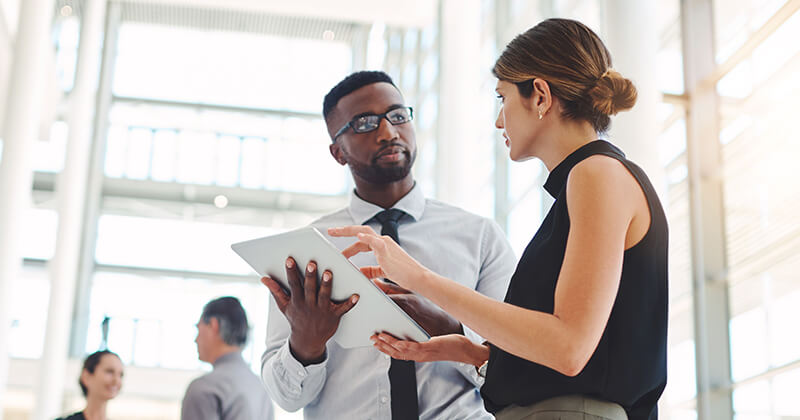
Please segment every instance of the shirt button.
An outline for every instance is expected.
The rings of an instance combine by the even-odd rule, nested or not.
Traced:
[[[383,355],[384,359],[390,359],[390,356],[386,354]]]
[[[298,374],[301,378],[306,376],[305,372],[302,370],[298,370]]]
[[[389,399],[385,396],[383,396],[380,398],[380,402],[383,404],[386,404],[388,400]]]

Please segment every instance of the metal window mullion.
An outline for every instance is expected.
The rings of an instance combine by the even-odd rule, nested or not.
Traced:
[[[717,69],[714,57],[713,0],[683,0],[681,4],[681,18],[685,81],[689,96],[687,126],[687,153],[692,266],[695,352],[696,362],[697,412],[699,420],[720,419],[731,419],[733,415],[731,385],[731,361],[730,350],[726,242],[724,211],[721,146],[719,140],[719,99],[714,89],[704,85],[703,81]]]
[[[77,358],[84,357],[89,324],[92,277],[94,272],[99,217],[101,213],[105,158],[109,127],[109,112],[111,104],[113,78],[120,21],[120,4],[115,2],[109,2],[107,7],[106,24],[104,34],[100,75],[96,99],[96,108],[92,141],[92,147],[84,214],[84,224],[81,243],[80,259],[76,284],[70,344],[70,356]]]

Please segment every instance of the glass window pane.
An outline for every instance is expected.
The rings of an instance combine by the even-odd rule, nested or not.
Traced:
[[[713,6],[714,18],[716,62],[720,63],[724,62],[736,51],[784,4],[786,0],[715,0]]]
[[[767,420],[772,419],[770,407],[770,388],[769,383],[765,380],[764,380],[738,387],[733,390],[733,406],[736,420]]]
[[[209,132],[200,132],[192,130],[184,130],[179,134],[180,140],[180,150],[178,158],[178,181],[184,183],[210,184],[213,180],[214,172],[215,156],[216,136]]]
[[[769,311],[769,331],[771,332],[770,341],[771,356],[770,360],[772,366],[780,366],[800,359],[800,334],[790,333],[797,330],[797,320],[800,320],[800,290],[797,290],[792,293],[772,301]],[[796,278],[796,274],[793,274],[796,289],[800,289],[800,285]]]
[[[49,138],[44,141],[35,141],[35,151],[33,157],[34,170],[38,171],[55,173],[59,172],[63,169],[64,165],[68,135],[68,125],[63,121],[55,121],[51,127]]]
[[[260,359],[266,332],[268,293],[254,276],[252,281],[232,282],[100,271],[94,274],[90,306],[90,326],[87,343],[87,352],[95,351],[100,346],[101,338],[100,326],[104,316],[110,317],[109,334],[109,349],[119,353],[125,362],[141,366],[153,366],[178,369],[201,369],[210,370],[210,366],[199,361],[194,340],[197,333],[196,324],[200,317],[203,307],[209,300],[222,296],[233,296],[238,298],[247,312],[251,333],[243,352],[245,359],[257,373],[260,366]]]
[[[55,251],[58,223],[58,216],[55,210],[35,208],[30,208],[25,212],[24,229],[24,233],[21,237],[21,255],[25,258],[48,260],[52,258]]]
[[[741,380],[762,372],[768,368],[768,348],[766,314],[763,308],[759,307],[733,317],[730,322],[731,362],[732,376],[735,381]]]
[[[218,136],[216,184],[223,186],[236,186],[239,181],[239,170],[241,159],[240,153],[241,145],[241,138],[234,136]]]
[[[262,174],[265,169],[269,171],[269,165],[265,165],[265,141],[261,138],[248,137],[243,140],[241,145],[242,149],[241,172],[240,186],[247,188],[262,188],[264,178]]]
[[[119,178],[125,174],[126,160],[128,140],[129,133],[126,127],[113,124],[109,130],[105,154],[105,161],[104,172],[106,176]]]
[[[787,419],[800,417],[800,399],[798,399],[798,390],[800,390],[800,369],[795,369],[776,376],[773,382],[774,413],[777,417]]]
[[[329,89],[351,71],[352,61],[351,45],[343,41],[325,41],[321,39],[300,39],[240,32],[209,31],[140,23],[124,23],[120,29],[118,50],[113,90],[116,95],[171,100],[184,102],[242,106],[260,108],[293,110],[318,113],[321,106],[321,99]],[[281,61],[292,65],[275,65],[275,57],[280,57]]]
[[[542,194],[538,191],[532,191],[526,195],[511,209],[508,219],[508,239],[516,255],[521,256],[525,248],[532,239],[542,221]]]
[[[151,173],[151,178],[156,181],[162,181],[166,182],[175,180],[177,170],[176,166],[178,161],[178,137],[176,131],[172,130],[156,130],[153,139],[153,163]]]
[[[130,130],[126,156],[126,169],[125,174],[127,178],[134,179],[145,179],[149,177],[153,131],[147,128],[135,128]]]
[[[102,215],[99,220],[96,259],[99,264],[159,268],[205,272],[242,274],[251,274],[251,270],[230,248],[230,244],[278,232],[273,228],[164,219],[108,215]]]
[[[11,284],[11,294],[14,298],[9,300],[10,305],[11,326],[9,338],[9,355],[13,357],[34,359],[42,356],[47,320],[47,310],[49,298],[50,283],[47,269],[43,266],[33,267],[26,266],[20,271],[19,275]]]
[[[663,92],[679,94],[684,92],[681,27],[680,16],[680,2],[676,0],[664,0],[657,2],[661,45],[657,53],[657,76],[659,89]]]

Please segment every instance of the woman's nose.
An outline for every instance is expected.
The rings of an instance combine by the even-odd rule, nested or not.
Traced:
[[[505,128],[504,127],[504,121],[503,108],[501,107],[498,113],[495,123],[496,128],[501,129]]]

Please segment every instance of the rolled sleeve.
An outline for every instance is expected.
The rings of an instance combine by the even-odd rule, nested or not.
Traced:
[[[287,341],[279,350],[270,356],[266,356],[262,368],[262,378],[268,390],[271,394],[275,402],[285,410],[292,412],[302,408],[314,399],[321,390],[325,382],[326,376],[327,358],[318,364],[304,366],[292,355]]]
[[[327,357],[319,364],[304,366],[292,355],[288,342],[290,327],[285,317],[278,309],[272,297],[270,297],[269,313],[266,346],[266,350],[262,357],[261,379],[276,404],[287,411],[293,412],[304,407],[316,398],[325,384],[327,372]]]

